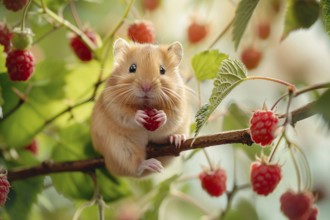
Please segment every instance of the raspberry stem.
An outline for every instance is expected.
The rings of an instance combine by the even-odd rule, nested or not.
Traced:
[[[206,149],[203,148],[202,150],[206,158],[209,165],[211,171],[215,170],[214,169],[213,165],[212,164],[211,160],[206,150]]]
[[[108,44],[114,36],[114,35],[122,25],[123,25],[124,21],[128,15],[135,0],[130,0],[124,12],[124,13],[119,21],[111,32],[105,37],[104,41],[104,45]]]
[[[22,17],[21,25],[21,29],[23,32],[25,28],[25,24],[26,20],[29,7],[32,1],[33,0],[29,0],[27,4],[24,9]]]
[[[209,213],[208,210],[206,210],[196,201],[192,199],[192,198],[185,194],[180,191],[172,189],[171,191],[171,195],[182,200],[183,201],[187,202],[187,203],[192,205],[199,209],[201,211],[205,214],[208,214]]]
[[[46,3],[43,1],[45,0],[41,0],[41,4],[36,2],[35,2],[38,6],[42,8],[42,13],[46,14],[56,22],[62,26],[63,26],[75,33],[85,42],[89,49],[90,49],[93,51],[95,51],[96,47],[96,45],[78,28],[62,17],[59,16],[52,11],[48,9]]]
[[[70,10],[74,20],[79,29],[82,29],[82,24],[77,11],[75,5],[74,0],[70,0]]]
[[[267,163],[271,163],[271,162],[274,157],[276,150],[277,150],[280,143],[284,137],[285,136],[284,133],[283,131],[283,133],[280,137],[276,144],[272,149],[268,158],[268,159]]]
[[[292,150],[292,146],[291,141],[290,143],[286,137],[286,141],[287,141],[290,154],[290,156],[292,160],[294,167],[294,168],[296,171],[297,179],[298,191],[301,191],[301,176],[300,171],[298,165],[298,164]]]
[[[262,76],[248,76],[248,77],[244,79],[247,80],[259,80],[257,79],[271,81],[277,83],[287,86],[289,90],[294,92],[296,89],[295,85],[292,84],[285,81],[279,79],[273,78]]]

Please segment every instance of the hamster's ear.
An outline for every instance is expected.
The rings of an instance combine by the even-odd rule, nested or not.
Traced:
[[[129,47],[129,45],[124,39],[120,38],[116,40],[113,47],[113,51],[114,57],[116,57],[125,52],[126,52]]]
[[[175,42],[171,44],[168,47],[168,52],[175,57],[176,65],[177,65],[181,62],[183,55],[183,47],[180,42]]]

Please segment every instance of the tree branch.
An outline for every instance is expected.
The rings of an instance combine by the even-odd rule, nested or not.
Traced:
[[[236,130],[223,132],[211,135],[208,135],[197,137],[193,143],[193,139],[188,139],[182,144],[180,148],[176,148],[175,146],[168,143],[162,145],[150,143],[147,147],[147,158],[152,158],[162,156],[178,156],[183,151],[212,146],[236,143],[240,143],[251,146],[254,142],[251,140],[248,127],[247,129]],[[11,181],[21,180],[33,177],[55,173],[68,172],[85,172],[104,167],[104,161],[102,157],[74,161],[56,162],[44,162],[37,166],[8,171],[8,175],[7,178]],[[316,113],[311,110],[315,102],[312,102],[291,112],[292,118],[291,124],[294,124],[299,121],[309,117]],[[284,117],[282,114],[280,118]]]

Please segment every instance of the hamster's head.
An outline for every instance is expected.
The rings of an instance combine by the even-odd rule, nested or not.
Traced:
[[[183,56],[183,49],[181,44],[177,42],[167,45],[138,44],[136,43],[128,44],[124,39],[118,39],[114,45],[114,69],[107,83],[106,93],[111,97],[114,102],[130,105],[140,106],[148,106],[156,108],[173,108],[181,101],[184,90],[183,81],[178,68]]]

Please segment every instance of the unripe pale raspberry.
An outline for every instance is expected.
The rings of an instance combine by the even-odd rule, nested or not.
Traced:
[[[265,196],[272,192],[276,187],[280,181],[282,176],[281,175],[281,167],[277,164],[267,164],[264,162],[256,161],[251,164],[250,171],[250,179],[253,191],[260,195],[264,195]]]
[[[6,174],[0,173],[0,206],[3,206],[5,203],[6,202],[10,187],[10,183],[8,182]]]
[[[218,197],[222,195],[225,191],[226,193],[226,184],[227,176],[225,170],[219,168],[213,171],[205,171],[199,174],[199,178],[201,182],[202,188],[210,195],[214,197]]]
[[[20,10],[27,4],[28,0],[3,0],[3,3],[6,9],[10,10],[15,12]]]
[[[255,111],[250,120],[250,133],[252,140],[257,144],[261,144],[259,145],[263,146],[271,144],[275,137],[275,131],[276,131],[279,120],[277,116],[271,111],[266,110],[263,110],[259,111]]]
[[[29,79],[34,71],[34,59],[33,55],[30,51],[26,50],[16,50],[9,52],[7,57],[6,60],[6,65],[9,76],[12,81],[25,81]]]
[[[146,21],[136,21],[136,22],[130,25],[128,29],[128,36],[132,41],[140,43],[154,43],[155,41],[155,36],[154,29],[151,23]]]

